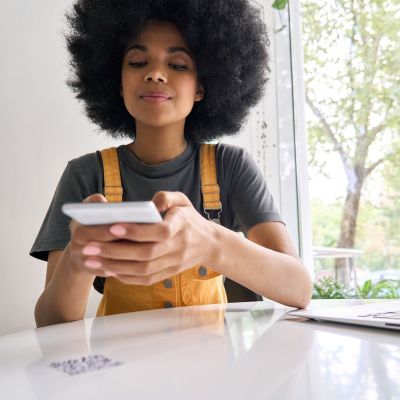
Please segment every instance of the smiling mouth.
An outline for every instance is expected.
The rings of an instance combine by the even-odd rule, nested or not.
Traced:
[[[147,102],[152,103],[163,103],[171,99],[172,98],[168,92],[164,91],[152,90],[151,90],[143,92],[140,96],[140,98]]]
[[[172,99],[169,97],[162,95],[142,95],[144,96],[139,96],[145,101],[151,103],[162,103]]]

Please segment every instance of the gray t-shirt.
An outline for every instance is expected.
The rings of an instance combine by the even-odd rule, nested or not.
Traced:
[[[250,228],[259,223],[267,221],[283,221],[274,205],[273,199],[267,187],[264,177],[246,150],[236,146],[219,143],[216,148],[216,164],[222,204],[221,224],[231,230],[246,233]],[[176,158],[159,165],[147,165],[142,162],[124,145],[117,147],[125,201],[142,201],[151,200],[157,191],[181,191],[189,198],[196,210],[206,217],[203,209],[200,185],[199,150],[201,145],[190,142],[185,151]],[[69,223],[71,219],[62,213],[61,206],[68,202],[80,202],[91,194],[103,192],[103,174],[100,153],[96,152],[71,160],[64,171],[42,225],[30,252],[33,257],[46,261],[49,251],[65,248],[70,239]]]

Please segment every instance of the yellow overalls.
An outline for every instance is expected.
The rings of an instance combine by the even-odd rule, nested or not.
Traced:
[[[203,265],[197,265],[187,270],[155,284],[148,286],[126,284],[113,277],[106,278],[104,284],[104,291],[97,312],[97,316],[101,316],[129,312],[162,308],[178,307],[192,305],[226,303],[227,298],[223,282],[223,275]],[[215,145],[201,144],[200,151],[201,187],[203,199],[203,206],[205,211],[215,210],[220,211],[221,207],[219,186],[217,182],[215,158]],[[122,189],[117,150],[113,147],[101,151],[104,175],[104,194],[109,202],[122,202]]]

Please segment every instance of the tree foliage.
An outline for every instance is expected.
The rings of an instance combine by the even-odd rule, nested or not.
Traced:
[[[347,179],[346,196],[344,200],[339,234],[336,243],[338,247],[354,247],[357,240],[356,236],[360,204],[365,204],[366,184],[372,175],[377,174],[390,183],[392,197],[382,196],[389,202],[385,205],[388,214],[398,221],[400,205],[393,193],[400,192],[400,175],[390,175],[394,165],[399,165],[400,151],[400,75],[398,71],[400,63],[400,3],[396,0],[329,0],[322,2],[315,0],[302,0],[302,21],[303,29],[306,100],[313,117],[308,119],[309,147],[312,166],[322,172],[329,154],[338,155]]]

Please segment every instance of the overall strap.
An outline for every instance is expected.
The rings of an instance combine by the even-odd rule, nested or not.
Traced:
[[[216,145],[212,144],[202,144],[200,148],[200,162],[201,184],[201,190],[203,198],[203,208],[205,213],[209,219],[219,223],[220,215],[222,208],[222,204],[220,200],[220,189],[217,180],[217,176],[215,150]],[[109,202],[121,202],[123,192],[121,180],[117,149],[113,147],[101,151],[103,165],[104,183],[104,194]],[[213,217],[210,216],[212,213]]]
[[[200,161],[201,183],[201,188],[203,199],[203,209],[209,220],[220,223],[220,216],[222,209],[222,204],[220,200],[220,189],[217,180],[216,159],[215,152],[216,144],[202,144],[200,150]]]
[[[104,182],[104,194],[106,198],[109,202],[122,202],[122,197],[123,191],[121,181],[120,171],[117,150],[115,147],[105,149],[101,150],[101,154],[103,166]]]

